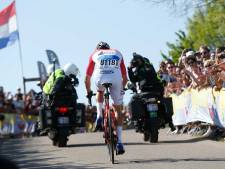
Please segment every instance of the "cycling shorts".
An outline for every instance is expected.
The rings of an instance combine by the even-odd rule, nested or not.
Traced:
[[[98,92],[99,91],[104,92],[105,90],[105,88],[101,85],[104,83],[110,83],[113,85],[110,88],[110,95],[114,105],[119,105],[123,104],[123,96],[124,94],[122,82],[121,78],[120,80],[113,79],[113,81],[109,80],[95,80],[95,84]]]

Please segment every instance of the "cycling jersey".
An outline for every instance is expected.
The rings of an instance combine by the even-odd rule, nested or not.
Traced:
[[[123,99],[123,92],[121,92],[123,88],[122,83],[123,76],[126,76],[126,70],[123,59],[122,55],[118,50],[112,49],[104,50],[100,49],[102,50],[97,50],[91,55],[89,59],[89,63],[86,71],[86,75],[91,77],[93,73],[93,75],[95,80],[95,84],[97,88],[98,91],[104,91],[104,87],[100,84],[105,83],[112,83],[112,86],[110,90],[112,98],[114,102],[114,104],[121,104]]]
[[[93,76],[92,75],[94,71],[94,77],[97,78],[106,78],[110,79],[112,77],[121,77],[122,79],[122,75],[126,75],[126,70],[123,59],[122,54],[118,51],[114,49],[111,49],[107,50],[97,50],[90,56],[89,63],[86,73],[86,75],[91,76]]]

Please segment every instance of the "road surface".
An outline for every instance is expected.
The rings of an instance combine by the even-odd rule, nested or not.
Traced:
[[[102,133],[90,133],[76,134],[69,137],[68,147],[64,148],[53,147],[48,137],[39,137],[16,139],[7,139],[1,140],[0,154],[10,158],[18,164],[20,168],[39,169],[78,169],[76,168],[85,169],[95,169],[93,168],[106,169],[114,168],[123,169],[225,169],[225,143],[221,141],[214,141],[195,137],[184,134],[182,135],[169,135],[165,132],[169,129],[160,130],[159,144],[151,144],[142,140],[142,135],[132,130],[125,130],[123,136],[126,152],[124,155],[116,156],[116,164],[111,164],[108,156],[107,149],[103,142]]]

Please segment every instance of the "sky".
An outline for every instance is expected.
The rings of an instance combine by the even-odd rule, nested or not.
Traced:
[[[180,17],[172,15],[170,9],[163,5],[153,5],[143,0],[50,0],[40,0],[36,1],[26,0],[16,0],[17,19],[19,28],[20,40],[22,55],[22,65],[20,59],[19,46],[17,42],[11,46],[0,50],[0,86],[4,87],[5,91],[10,91],[15,94],[17,87],[23,88],[22,80],[22,76],[27,78],[34,77],[38,77],[37,61],[41,61],[47,66],[48,62],[45,50],[48,49],[53,50],[57,55],[62,66],[68,63],[73,63],[77,65],[80,71],[79,79],[80,83],[77,89],[79,98],[78,102],[87,103],[86,94],[84,83],[84,78],[89,56],[94,50],[98,41],[105,41],[109,43],[111,47],[119,50],[123,55],[126,66],[127,66],[132,57],[132,53],[136,52],[148,58],[153,63],[156,70],[162,58],[159,51],[167,53],[168,49],[165,42],[175,42],[176,37],[175,32],[179,30],[185,30],[185,26],[187,21],[187,16]],[[12,0],[0,0],[0,11],[12,2]],[[31,82],[27,84],[27,91],[32,88],[39,92],[36,82]],[[132,95],[128,91],[125,96],[125,103],[127,103]],[[23,67],[23,76],[22,74],[21,67]],[[92,85],[93,90],[96,89]]]

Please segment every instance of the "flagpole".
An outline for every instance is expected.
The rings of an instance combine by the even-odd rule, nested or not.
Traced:
[[[25,79],[24,75],[23,60],[22,49],[21,44],[20,37],[19,33],[18,34],[18,45],[20,58],[21,70],[22,75],[23,83],[24,97],[26,94]],[[19,32],[19,23],[18,14],[16,6],[18,6],[16,4],[16,0],[14,0],[15,4],[16,16],[16,25],[17,23],[18,32]]]

